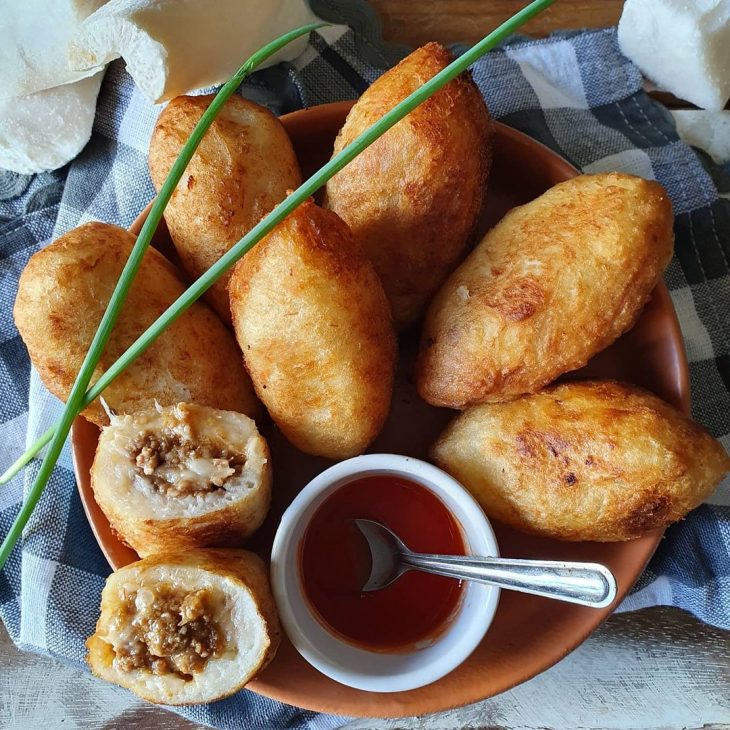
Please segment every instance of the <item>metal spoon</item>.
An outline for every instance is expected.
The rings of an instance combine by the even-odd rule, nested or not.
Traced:
[[[616,598],[616,581],[609,569],[603,565],[595,563],[442,555],[413,553],[391,530],[378,522],[366,519],[356,519],[355,522],[369,545],[372,562],[370,574],[362,590],[368,592],[382,589],[396,580],[405,572],[413,569],[454,578],[480,582],[518,591],[597,608],[608,606]]]

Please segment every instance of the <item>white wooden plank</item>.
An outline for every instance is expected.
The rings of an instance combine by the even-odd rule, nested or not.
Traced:
[[[451,728],[503,728],[511,730],[662,730],[730,728],[730,633],[706,626],[680,610],[668,608],[656,608],[610,618],[582,647],[546,673],[517,688],[485,702],[438,715],[389,721],[366,720],[349,723],[348,728],[447,730]],[[190,730],[200,727],[162,709],[142,703],[122,689],[103,683],[74,668],[50,659],[19,652],[0,629],[0,728],[53,730],[132,727],[136,730]]]

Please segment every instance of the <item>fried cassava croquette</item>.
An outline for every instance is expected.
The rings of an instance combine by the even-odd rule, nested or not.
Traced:
[[[632,327],[671,258],[673,245],[673,219],[670,201],[664,188],[656,182],[618,173],[579,176],[559,184],[535,200],[509,212],[486,236],[444,285],[430,306],[423,332],[417,368],[417,390],[429,404],[460,409],[472,404],[505,400],[536,391],[564,373],[580,367]]]
[[[135,241],[132,234],[116,226],[93,222],[74,229],[32,256],[21,275],[14,311],[16,325],[44,384],[55,395],[65,401],[68,395]],[[211,309],[198,301],[175,322],[104,391],[103,397],[113,412],[125,414],[148,409],[151,403],[170,405],[185,401],[254,415],[257,411],[257,402],[233,336]],[[93,377],[92,383],[184,292],[185,286],[176,269],[156,250],[148,249]],[[107,425],[108,418],[98,398],[82,412],[85,417],[98,425]]]
[[[91,481],[94,497],[117,534],[142,557],[159,552],[171,552],[210,546],[240,546],[262,523],[268,511],[271,497],[271,461],[266,441],[259,433],[253,420],[243,414],[179,402],[176,406],[158,407],[130,415],[111,417],[111,424],[102,430],[91,472]]]
[[[491,123],[482,96],[469,75],[464,73],[406,116],[326,184],[326,204],[346,221],[373,263],[389,299],[397,329],[404,328],[422,315],[433,295],[464,254],[480,213],[491,163]],[[417,50],[374,82],[354,105],[334,145],[335,154],[453,60],[450,52],[437,43],[430,43]]]
[[[94,675],[128,689],[147,701],[170,705],[185,705],[211,702],[226,697],[239,690],[272,660],[279,646],[281,630],[265,564],[258,556],[245,550],[223,549],[199,549],[156,554],[121,568],[109,576],[102,592],[100,613],[95,632],[87,641],[87,662]]]
[[[276,423],[297,448],[311,454],[341,459],[361,453],[380,431],[389,411],[395,365],[396,343],[388,302],[373,267],[359,251],[346,224],[336,214],[308,202],[298,208],[237,264],[230,282],[231,307],[236,335],[256,391]]]
[[[287,190],[297,188],[302,181],[298,163],[288,135],[277,118],[266,109],[235,94],[227,102],[203,138],[180,181],[165,211],[165,218],[171,237],[185,269],[191,277],[198,278],[286,196]],[[159,190],[188,137],[214,97],[209,96],[181,96],[172,100],[158,118],[149,146],[149,167],[155,187]],[[223,320],[230,323],[230,310],[227,289],[228,273],[208,291],[206,298]]]
[[[698,425],[655,396],[635,386],[611,381],[578,381],[555,386],[510,402],[473,406],[457,417],[431,449],[433,461],[460,481],[473,494],[488,515],[525,532],[570,541],[619,541],[634,538],[677,521],[700,504],[730,470],[730,458],[720,443]]]

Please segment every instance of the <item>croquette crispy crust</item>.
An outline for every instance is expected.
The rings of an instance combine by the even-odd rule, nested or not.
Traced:
[[[281,632],[278,615],[270,587],[267,568],[258,556],[247,551],[230,549],[201,549],[175,553],[159,553],[124,567],[109,576],[102,594],[100,615],[95,632],[87,641],[87,662],[94,675],[129,689],[147,701],[160,704],[185,705],[216,701],[232,694],[241,689],[273,659],[280,643]],[[114,630],[115,617],[119,615],[121,604],[119,592],[125,582],[144,583],[144,576],[156,569],[162,569],[170,576],[166,581],[175,585],[175,578],[184,580],[188,571],[208,572],[207,587],[213,586],[231,594],[242,590],[250,593],[255,603],[256,621],[262,621],[266,631],[266,640],[263,650],[251,666],[241,668],[237,676],[228,675],[208,681],[199,677],[187,683],[184,694],[166,686],[164,677],[157,680],[135,673],[120,672],[113,667],[114,650],[107,638]],[[234,627],[234,631],[244,631],[244,624]]]
[[[14,311],[15,321],[33,363],[47,388],[63,401],[67,397],[135,240],[132,234],[116,226],[93,222],[74,229],[31,257],[21,276]],[[257,402],[232,334],[204,303],[195,303],[104,391],[103,397],[114,412],[122,414],[145,410],[154,402],[164,405],[187,401],[253,415],[257,412]],[[185,286],[175,269],[159,252],[150,248],[146,253],[92,380],[93,383],[184,290]],[[84,417],[100,426],[108,424],[108,418],[98,399],[83,411]]]
[[[229,282],[234,329],[257,393],[280,428],[293,444],[307,453],[341,459],[361,453],[380,431],[389,411],[395,365],[396,343],[387,299],[371,263],[359,253],[348,227],[337,215],[308,202],[298,208],[238,263]]]
[[[483,98],[469,75],[464,73],[406,116],[326,184],[327,205],[347,222],[380,276],[391,306],[396,327],[402,329],[423,314],[431,297],[463,255],[480,213],[491,162],[491,123]],[[450,52],[437,43],[430,43],[417,50],[374,82],[355,104],[335,142],[334,153],[338,153],[357,136],[453,60]]]
[[[277,118],[266,109],[235,94],[227,102],[200,143],[165,210],[165,218],[171,237],[185,269],[193,279],[199,277],[284,198],[288,190],[299,186],[301,179],[298,163],[288,135]],[[181,96],[172,100],[160,114],[150,141],[149,166],[154,186],[159,190],[185,142],[214,97],[207,96]],[[224,321],[230,323],[230,309],[227,290],[228,273],[220,278],[206,294],[206,299]]]
[[[422,397],[433,405],[463,408],[471,404],[500,401],[536,391],[563,373],[579,368],[633,325],[673,254],[673,221],[671,204],[664,188],[656,182],[617,173],[580,176],[559,184],[529,204],[513,209],[496,225],[442,287],[430,307],[423,332],[417,370],[417,387]]]
[[[638,537],[651,530],[668,526],[702,503],[730,469],[730,458],[720,443],[698,425],[655,396],[634,386],[611,381],[585,381],[562,384],[506,403],[473,406],[457,417],[431,449],[433,461],[461,482],[474,495],[488,515],[525,532],[563,540],[620,541]]]

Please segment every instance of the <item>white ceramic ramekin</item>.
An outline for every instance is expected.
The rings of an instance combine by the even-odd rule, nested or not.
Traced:
[[[482,584],[466,583],[458,612],[446,629],[429,646],[404,653],[382,653],[369,651],[347,643],[326,629],[314,615],[303,592],[299,562],[300,545],[310,520],[325,498],[344,484],[365,475],[392,474],[407,478],[424,486],[436,494],[452,513],[461,528],[468,555],[498,556],[498,548],[492,528],[478,503],[455,479],[433,465],[410,457],[388,454],[372,454],[357,457],[334,465],[313,479],[297,496],[283,515],[273,543],[271,566],[272,585],[280,616],[288,637],[304,658],[325,675],[343,684],[372,692],[393,692],[409,690],[432,683],[450,672],[464,661],[481,642],[493,619],[499,598],[499,589]]]

